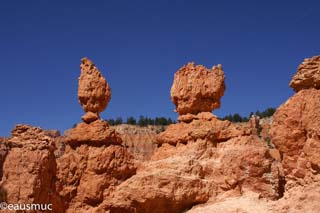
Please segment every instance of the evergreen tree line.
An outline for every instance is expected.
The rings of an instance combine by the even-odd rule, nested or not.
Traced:
[[[119,117],[115,119],[106,119],[107,122],[112,126],[116,125],[125,124],[135,125],[142,126],[155,125],[164,126],[176,123],[176,121],[170,118],[160,117],[150,118],[146,116],[139,116],[138,120],[135,117],[131,116],[124,120],[120,117]],[[271,107],[261,112],[259,110],[255,112],[251,112],[248,117],[244,116],[242,116],[238,113],[232,114],[230,114],[220,119],[222,120],[228,120],[232,122],[245,122],[249,121],[249,120],[252,115],[256,115],[260,117],[261,118],[269,117],[273,115],[276,110],[276,109]]]
[[[177,122],[171,119],[172,118],[159,117],[151,118],[144,116],[139,116],[139,118],[137,119],[132,116],[129,116],[125,121],[120,117],[119,117],[115,119],[106,119],[106,120],[111,126],[123,124],[137,125],[141,126],[156,125],[160,125],[162,126],[169,125]]]
[[[252,115],[256,115],[260,117],[261,118],[269,117],[273,115],[276,110],[276,109],[271,107],[261,112],[259,110],[254,113],[255,112],[251,112],[248,117],[245,116],[243,117],[237,113],[228,115],[220,119],[224,120],[228,120],[232,122],[248,122]]]

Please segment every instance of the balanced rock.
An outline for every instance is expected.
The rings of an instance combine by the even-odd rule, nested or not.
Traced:
[[[102,75],[98,69],[93,63],[92,61],[87,58],[82,58],[80,67],[81,69],[81,74],[79,78],[78,93],[78,98],[81,105],[86,113],[82,118],[84,122],[89,123],[99,118],[99,113],[101,113],[106,107],[111,98],[111,90],[106,80]]]
[[[209,69],[201,65],[196,65],[193,63],[188,63],[176,72],[171,90],[171,99],[176,106],[176,110],[181,116],[188,113],[192,114],[196,114],[200,112],[210,112],[215,109],[220,107],[220,100],[223,95],[225,90],[225,86],[224,82],[225,78],[223,70],[221,65],[215,66]]]
[[[301,91],[299,90],[313,88],[320,89],[320,56],[313,56],[315,57],[305,59],[299,66],[297,72],[293,78],[290,83],[290,85],[294,90],[296,92]]]
[[[107,122],[99,118],[99,113],[105,109],[111,97],[111,91],[106,81],[92,62],[88,58],[83,58],[81,66],[81,75],[79,79],[79,87],[78,94],[79,100],[86,114],[82,118],[84,122],[79,123],[73,128],[66,131],[63,137],[64,143],[66,144],[64,154],[57,159],[57,175],[56,188],[63,201],[63,205],[67,212],[93,212],[94,208],[104,201],[107,196],[113,191],[115,187],[136,173],[136,167],[134,158],[123,144],[120,136],[114,129],[110,128]]]
[[[212,110],[220,107],[220,100],[224,93],[225,89],[225,76],[220,64],[209,69],[201,65],[196,65],[193,63],[188,63],[175,73],[174,80],[171,90],[171,99],[176,106],[176,110],[179,114],[178,123],[171,125],[163,132],[156,137],[156,142],[159,144],[167,143],[173,145],[180,143],[186,144],[186,143],[200,139],[213,142],[214,143],[226,141],[234,137],[248,135],[250,134],[250,130],[246,128],[238,128],[228,121],[222,121],[212,114]]]

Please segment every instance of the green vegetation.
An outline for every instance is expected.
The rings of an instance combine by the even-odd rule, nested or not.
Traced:
[[[246,122],[250,119],[247,117],[243,117],[237,113],[233,114],[233,115],[231,114],[226,116],[220,119],[223,120],[228,120],[232,122]]]
[[[115,119],[106,119],[106,120],[111,126],[123,124],[137,125],[140,126],[156,125],[157,126],[164,126],[176,123],[176,121],[170,118],[160,117],[151,118],[146,116],[145,116],[140,115],[138,119],[132,116],[128,117],[124,123],[123,118],[119,117]],[[220,119],[223,120],[228,120],[232,122],[247,122],[252,115],[256,115],[260,117],[261,118],[269,117],[273,115],[276,109],[271,107],[261,112],[259,110],[254,113],[252,112],[246,117],[247,116],[242,116],[238,113],[228,115]]]
[[[119,125],[123,123],[123,121],[121,117],[119,117],[115,119],[110,119],[106,121],[110,124],[109,125],[113,126],[114,125]]]
[[[256,115],[260,117],[261,118],[269,117],[273,115],[276,110],[276,109],[271,107],[261,112],[259,110],[254,113],[252,111],[248,117],[245,116],[243,117],[237,113],[228,115],[220,119],[224,120],[228,120],[232,122],[247,122],[250,118],[252,115]]]
[[[143,116],[139,116],[139,119],[136,119],[132,116],[131,116],[126,119],[126,122],[123,122],[122,118],[118,117],[117,119],[106,119],[106,120],[111,126],[123,124],[137,125],[142,126],[154,125],[161,126],[166,126],[177,122],[171,119],[172,118],[159,117],[151,118]]]

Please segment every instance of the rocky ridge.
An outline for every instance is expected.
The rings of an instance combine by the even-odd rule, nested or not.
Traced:
[[[228,121],[222,121],[210,112],[213,106],[218,106],[222,92],[212,92],[212,88],[203,87],[200,93],[187,91],[179,79],[184,78],[190,88],[197,88],[203,86],[202,82],[207,80],[212,86],[217,80],[220,89],[224,90],[224,75],[220,65],[214,69],[218,74],[212,75],[202,66],[197,66],[190,64],[176,73],[171,92],[180,87],[180,92],[188,98],[183,98],[177,99],[176,93],[172,92],[172,100],[176,104],[179,115],[179,123],[171,125],[163,132],[156,136],[156,140],[160,147],[156,149],[151,159],[139,167],[136,174],[119,185],[111,196],[103,202],[103,203],[96,211],[124,212],[168,212],[168,208],[172,212],[182,212],[195,205],[212,201],[225,194],[238,195],[248,191],[253,191],[268,199],[277,199],[283,195],[283,173],[279,159],[275,159],[265,143],[257,135],[253,134],[253,129],[248,126],[235,125]],[[215,98],[207,99],[202,103],[209,108],[203,107],[199,94],[215,95]],[[198,77],[196,81],[192,81],[194,75]],[[187,77],[184,72],[187,69]]]
[[[252,117],[248,123],[238,124],[220,120],[210,112],[220,106],[220,100],[225,90],[224,75],[221,65],[208,69],[203,66],[190,63],[180,69],[175,75],[171,91],[171,98],[179,115],[177,124],[173,124],[157,135],[151,129],[132,130],[130,126],[109,127],[108,123],[99,118],[99,113],[105,109],[111,97],[111,90],[102,75],[89,59],[83,59],[81,63],[81,76],[79,80],[79,100],[86,113],[83,118],[83,122],[68,130],[61,137],[58,132],[45,130],[27,125],[17,125],[13,131],[11,137],[0,140],[0,190],[0,199],[9,203],[53,203],[55,212],[156,212],[160,213],[171,212],[313,212],[320,211],[319,204],[320,164],[319,160],[320,140],[319,82],[319,77],[317,73],[319,56],[303,61],[290,84],[296,92],[289,100],[279,107],[271,120],[261,120]]]

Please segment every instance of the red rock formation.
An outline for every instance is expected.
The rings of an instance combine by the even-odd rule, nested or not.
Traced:
[[[259,124],[259,126],[260,130],[261,130],[259,135],[264,139],[268,141],[269,142],[270,142],[270,130],[273,123],[273,117],[266,117],[268,118],[264,118],[260,119]],[[273,147],[273,144],[270,143],[268,144]]]
[[[157,136],[146,130],[148,137],[143,137],[135,130],[118,128],[120,134],[99,118],[99,114],[106,106],[111,96],[110,89],[96,67],[88,59],[83,59],[82,70],[79,85],[79,99],[86,112],[81,123],[61,136],[56,131],[45,131],[35,127],[19,125],[14,129],[10,139],[0,140],[0,199],[12,203],[53,203],[56,212],[155,212],[159,213],[174,212],[182,212],[192,208],[189,212],[319,212],[320,186],[320,94],[318,79],[319,57],[314,57],[299,67],[298,73],[291,82],[292,87],[298,92],[276,111],[273,121],[264,122],[253,119],[247,124],[237,124],[220,120],[210,112],[220,106],[220,99],[224,92],[224,76],[221,66],[208,70],[200,65],[188,64],[177,72],[171,92],[172,98],[179,114],[178,124],[171,125],[163,132]],[[60,146],[56,161],[54,156],[55,146]],[[130,152],[139,160],[138,165]],[[143,140],[153,141],[143,145]],[[121,133],[126,142],[120,139]],[[154,139],[159,147],[155,148]]]
[[[135,174],[136,170],[133,157],[122,144],[122,141],[118,134],[115,130],[110,128],[107,122],[100,119],[98,115],[106,106],[111,96],[110,89],[105,80],[95,66],[87,59],[82,59],[81,70],[81,75],[79,79],[79,99],[84,109],[87,113],[83,118],[84,122],[76,125],[74,128],[66,131],[63,140],[66,145],[64,154],[56,160],[58,167],[56,188],[63,200],[65,209],[69,212],[90,212],[98,205],[113,191],[115,187],[128,178]]]
[[[314,174],[320,174],[320,163],[319,159],[320,147],[320,90],[312,89],[308,89],[306,90],[302,90],[297,93],[277,109],[276,113],[274,115],[274,121],[271,130],[271,134],[272,142],[281,153],[284,162],[282,162],[287,181],[288,182],[287,187],[291,187],[297,181],[301,184],[305,184],[315,180],[319,176]]]
[[[157,133],[157,132],[161,131],[162,126],[155,126],[141,127],[133,125],[121,124],[123,125],[117,125],[110,128],[113,128],[119,133],[124,145],[126,146],[128,151],[135,157],[135,159],[142,161],[149,160],[157,147],[156,141],[155,140]]]
[[[56,163],[54,155],[54,149],[55,149],[52,138],[39,128],[26,125],[17,125],[12,132],[12,136],[8,141],[8,145],[10,149],[3,163],[3,174],[1,183],[1,187],[6,195],[5,202],[15,204],[15,203],[28,204],[34,203],[37,204],[53,204],[54,212],[64,212],[61,200],[55,190]]]
[[[167,129],[156,137],[157,143],[161,144],[168,143],[174,145],[178,143],[186,143],[191,141],[195,141],[199,139],[204,139],[212,142],[213,143],[223,142],[235,137],[240,136],[251,135],[251,129],[244,127],[237,126],[233,124],[229,121],[222,121],[218,119],[210,113],[213,117],[206,116],[209,118],[207,119],[202,116],[193,116],[193,120],[189,123],[181,122],[173,125],[169,125]],[[200,115],[204,113],[199,113]]]
[[[271,134],[272,142],[280,152],[282,156],[282,162],[287,182],[286,186],[288,189],[297,185],[305,185],[320,180],[320,106],[320,89],[319,91],[320,82],[319,73],[320,57],[317,56],[310,59],[305,59],[303,63],[299,66],[297,73],[293,78],[290,84],[297,93],[278,108],[274,116],[274,121],[271,130]]]
[[[156,137],[156,141],[160,146],[155,152],[150,161],[141,165],[136,174],[119,185],[111,195],[98,207],[97,211],[124,212],[181,212],[195,205],[216,199],[218,195],[227,193],[231,194],[241,194],[248,191],[253,191],[259,193],[261,197],[276,199],[283,195],[283,178],[281,165],[279,159],[275,159],[275,154],[269,150],[267,144],[256,136],[251,135],[252,131],[249,127],[235,125],[228,121],[222,121],[209,112],[220,103],[222,92],[212,83],[205,87],[209,94],[213,95],[215,91],[220,91],[214,96],[207,96],[198,91],[198,87],[202,88],[200,82],[194,77],[199,71],[201,80],[205,82],[212,82],[216,78],[220,79],[218,88],[224,90],[223,73],[220,68],[215,68],[212,75],[200,65],[196,69],[192,63],[183,68],[175,75],[172,98],[180,115],[178,124],[171,125],[163,132]],[[191,94],[187,93],[188,87]],[[179,81],[181,75],[183,80]]]
[[[303,89],[309,89],[311,88],[320,89],[320,56],[313,56],[315,57],[305,59],[299,66],[297,72],[293,78],[290,83],[290,86],[297,92]]]
[[[294,188],[286,193],[284,197],[278,200],[274,201],[266,200],[261,198],[258,194],[250,192],[245,193],[240,196],[229,196],[220,198],[220,200],[216,202],[210,203],[204,206],[199,205],[186,212],[191,213],[201,213],[224,212],[239,212],[254,213],[258,212],[263,213],[282,213],[295,212],[297,213],[302,212],[306,212],[310,213],[319,212],[320,188],[320,183],[314,183],[303,187],[299,186]]]
[[[88,124],[83,122],[76,125],[76,127],[69,130],[65,132],[65,134],[66,138],[64,139],[65,143],[72,145],[78,145],[88,143],[100,146],[103,145],[118,144],[118,145],[122,143],[122,141],[118,133],[113,129],[109,128],[109,126],[107,122],[99,119],[95,121]]]
[[[3,137],[2,139],[0,136],[0,180],[1,180],[3,173],[3,169],[2,169],[4,161],[9,149],[8,144],[8,139]]]
[[[119,184],[136,173],[136,168],[134,164],[132,155],[130,155],[124,147],[117,145],[109,145],[93,146],[86,144],[82,144],[82,145],[74,147],[67,145],[64,155],[57,159],[58,169],[57,175],[58,179],[57,185],[57,189],[63,199],[65,207],[69,212],[90,211],[96,206],[100,204],[114,189]]]
[[[308,185],[302,186],[297,186],[293,188],[285,193],[284,197],[276,202],[271,203],[270,208],[269,206],[270,212],[277,212],[281,213],[294,212],[308,212],[312,213],[315,212],[319,212],[320,208],[319,204],[320,196],[320,182],[316,182]]]
[[[100,120],[98,121],[92,122],[96,124],[92,124],[81,123],[77,125],[77,129],[71,129],[65,133],[69,137],[61,136],[55,136],[55,142],[57,149],[55,152],[55,156],[58,158],[64,154],[65,150],[66,143],[70,144],[73,146],[77,144],[87,144],[88,141],[97,141],[95,142],[89,142],[96,144],[102,142],[101,144],[120,144],[124,145],[127,149],[129,153],[131,153],[136,160],[141,161],[149,160],[157,147],[156,139],[156,135],[160,132],[164,131],[166,127],[160,126],[155,126],[139,127],[141,126],[122,124],[108,127],[108,124]],[[101,130],[99,130],[91,127],[95,125]],[[100,123],[103,125],[96,125]],[[98,131],[94,133],[92,131]],[[85,136],[88,139],[84,139]],[[82,126],[80,129],[79,125]],[[122,142],[119,140],[121,138]],[[82,134],[82,138],[80,137]],[[114,129],[115,131],[111,130]],[[0,154],[1,157],[1,151]]]
[[[186,113],[196,114],[200,112],[211,112],[212,110],[220,107],[220,99],[223,95],[225,90],[224,78],[225,79],[224,73],[221,65],[215,66],[209,69],[201,65],[194,65],[194,63],[189,63],[177,71],[174,77],[174,81],[171,90],[171,99],[176,106],[176,111],[181,115],[188,114]]]
[[[3,174],[3,166],[5,159],[6,156],[8,152],[9,148],[7,142],[8,139],[3,137],[0,137],[0,180],[2,180]],[[2,202],[6,201],[6,198],[7,194],[5,189],[0,185],[0,202]]]
[[[118,186],[112,194],[104,200],[104,203],[97,209],[101,211],[122,212],[169,212],[180,212],[198,204],[207,202],[209,199],[214,200],[217,195],[225,193],[234,194],[241,194],[248,191],[253,191],[258,193],[263,197],[274,199],[280,197],[282,184],[281,173],[281,166],[279,162],[272,158],[265,144],[255,136],[248,136],[244,137],[237,137],[223,143],[219,143],[216,147],[213,143],[200,139],[195,142],[190,142],[185,145],[183,143],[176,146],[165,144],[156,151],[151,161],[142,165],[135,176],[133,176]]]
[[[86,113],[82,118],[84,122],[89,123],[94,121],[99,118],[99,113],[103,111],[106,107],[111,98],[111,90],[107,82],[98,69],[88,58],[82,58],[80,67],[81,69],[81,74],[79,78],[78,95],[79,101],[83,108]]]

